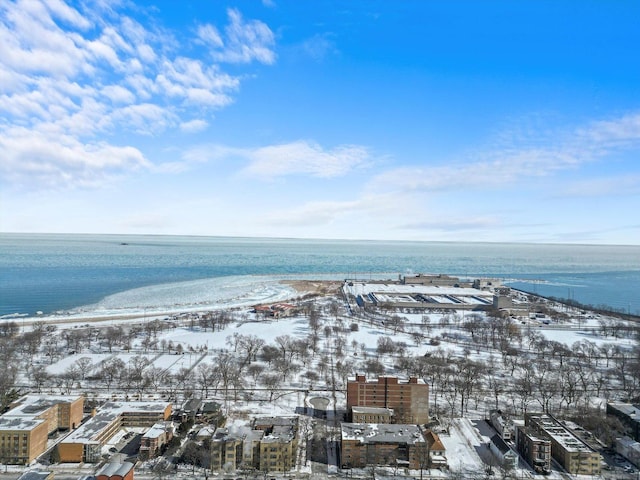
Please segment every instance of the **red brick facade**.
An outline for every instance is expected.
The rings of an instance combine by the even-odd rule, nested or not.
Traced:
[[[355,379],[347,382],[347,411],[356,406],[390,408],[394,411],[393,423],[402,424],[422,424],[427,423],[429,419],[428,400],[429,396],[427,384],[413,376],[406,382],[399,381],[397,377],[380,376],[376,381],[367,381],[365,375],[356,375]]]

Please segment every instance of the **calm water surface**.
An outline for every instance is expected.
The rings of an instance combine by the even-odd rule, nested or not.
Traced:
[[[445,273],[463,276],[491,276],[510,280],[514,286],[537,293],[567,298],[594,305],[605,304],[627,311],[640,312],[640,246],[545,245],[531,244],[347,241],[166,236],[101,235],[0,234],[0,315],[48,313],[94,304],[113,294],[132,291],[130,295],[116,296],[114,301],[133,302],[137,292],[143,292],[147,301],[166,301],[166,295],[184,295],[184,290],[153,287],[206,279],[291,275],[309,279],[318,274],[364,278],[386,272],[391,279],[406,273]]]

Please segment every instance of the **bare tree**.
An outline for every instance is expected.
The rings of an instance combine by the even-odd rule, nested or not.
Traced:
[[[211,363],[201,363],[196,367],[195,374],[195,379],[201,390],[205,398],[208,397],[210,389],[216,390],[222,378],[220,372]]]
[[[280,376],[273,374],[266,374],[262,376],[262,382],[267,390],[268,390],[270,394],[269,399],[270,402],[273,401],[273,397],[275,392],[280,384]]]
[[[73,362],[80,372],[81,380],[84,380],[90,371],[93,366],[93,360],[89,357],[82,357]]]
[[[108,390],[110,390],[112,384],[117,380],[123,370],[124,371],[126,368],[126,364],[120,359],[115,357],[111,357],[103,362],[98,373],[98,377],[104,382]]]

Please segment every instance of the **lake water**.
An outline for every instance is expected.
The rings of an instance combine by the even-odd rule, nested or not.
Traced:
[[[609,306],[634,313],[640,312],[640,246],[555,245],[491,243],[348,241],[169,236],[29,234],[0,234],[0,316],[77,311],[98,312],[160,311],[254,303],[287,297],[291,292],[276,281],[282,278],[397,278],[400,273],[443,273],[467,277],[496,277],[508,280],[512,286],[536,293],[574,299],[581,303]]]

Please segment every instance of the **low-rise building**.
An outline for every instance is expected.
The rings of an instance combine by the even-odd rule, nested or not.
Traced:
[[[525,416],[525,425],[544,433],[551,441],[551,452],[554,459],[568,472],[575,475],[598,475],[601,471],[602,456],[596,452],[553,417],[551,415],[543,413],[527,413]]]
[[[519,459],[519,455],[509,447],[499,434],[495,434],[491,439],[490,445],[490,449],[498,460],[500,466],[506,469],[513,470],[517,468]]]
[[[96,480],[134,480],[134,464],[129,462],[124,462],[122,463],[106,463],[95,475]]]
[[[141,458],[146,459],[154,457],[173,437],[175,430],[174,423],[169,421],[154,424],[141,438],[140,448],[139,450]]]
[[[640,442],[638,442],[629,437],[623,437],[619,438],[616,438],[615,445],[615,449],[617,453],[621,455],[636,466],[636,467],[640,467]]]
[[[612,415],[620,419],[623,424],[627,427],[629,435],[636,441],[640,441],[640,407],[632,404],[620,402],[607,402],[606,412],[608,415]]]
[[[298,426],[298,417],[260,417],[255,419],[253,428],[254,430],[263,431],[264,435],[260,441],[259,446],[259,468],[263,471],[273,471],[284,472],[293,469],[296,463],[296,457],[298,442],[297,434]]]
[[[239,431],[231,431],[227,428],[217,428],[214,434],[211,438],[210,448],[211,454],[211,469],[215,471],[228,467],[234,469],[240,466],[243,459],[243,450],[244,440],[246,437],[246,433]]]
[[[423,435],[428,446],[429,464],[429,468],[447,468],[448,464],[446,456],[446,449],[444,445],[437,434],[431,430],[427,430]]]
[[[373,424],[341,423],[341,440],[342,462],[343,468],[361,468],[371,465],[397,465],[412,469],[419,469],[428,468],[429,463],[428,446],[419,427],[415,425],[397,424]]]
[[[221,407],[220,403],[210,400],[204,400],[201,407],[201,411],[202,419],[207,422],[213,422],[217,425],[218,421],[221,416],[220,407]]]
[[[17,480],[53,480],[55,475],[54,476],[54,472],[42,471],[37,471],[33,470],[29,471],[23,473]]]
[[[235,426],[231,428],[217,428],[210,441],[211,461],[211,469],[215,471],[220,470],[233,470],[243,467],[251,468],[267,472],[285,472],[295,468],[298,444],[298,417],[257,417],[251,427]]]
[[[393,409],[380,407],[372,407],[354,406],[351,410],[351,419],[353,423],[368,423],[387,424],[392,423]]]
[[[551,472],[551,462],[552,458],[551,451],[551,440],[545,435],[529,427],[518,425],[515,431],[517,450],[524,459],[536,473],[547,474]]]
[[[218,428],[211,441],[211,468],[218,471],[227,465],[234,469],[238,468],[241,465],[244,436],[231,433],[225,428]]]
[[[490,412],[489,419],[491,424],[495,430],[496,430],[503,440],[510,441],[513,435],[513,423],[503,417],[502,412],[498,410],[493,410]]]
[[[70,430],[75,428],[82,422],[84,397],[27,395],[21,398],[10,406],[10,410],[0,417],[0,462],[7,464],[28,464],[44,452],[46,448],[48,435],[60,430]]]
[[[99,409],[98,413],[68,436],[58,444],[58,450],[61,462],[69,462],[73,463],[84,462],[94,463],[100,460],[102,447],[121,429],[125,427],[150,427],[159,422],[167,421],[171,414],[172,404],[165,402],[107,402]]]

